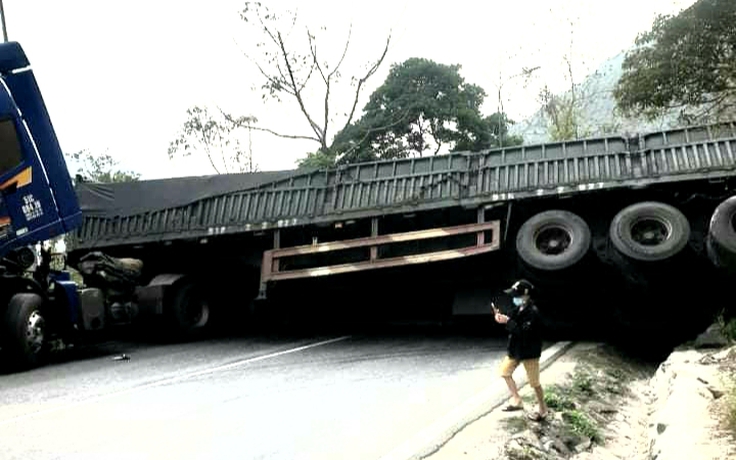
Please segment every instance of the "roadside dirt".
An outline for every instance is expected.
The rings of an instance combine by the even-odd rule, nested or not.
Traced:
[[[736,459],[736,454],[730,445],[734,443],[723,421],[729,402],[729,391],[715,375],[726,375],[736,367],[736,347],[723,350],[680,350],[673,352],[665,363],[644,363],[628,358],[612,346],[590,343],[578,343],[543,372],[541,378],[552,413],[541,423],[528,420],[523,413],[494,410],[462,430],[434,453],[424,458],[428,460],[555,460],[559,459],[592,460],[622,459],[633,460],[664,460],[680,458]],[[521,391],[526,411],[536,410],[532,390],[527,385]],[[680,457],[678,453],[688,449],[697,456]],[[698,409],[699,413],[685,414],[687,407]],[[521,366],[514,377],[524,372]],[[705,458],[697,452],[707,453]]]

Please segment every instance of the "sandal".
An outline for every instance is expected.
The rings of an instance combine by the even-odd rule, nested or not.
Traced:
[[[528,413],[527,416],[530,420],[539,422],[544,420],[545,419],[547,415],[546,413],[543,415],[538,412],[533,412],[535,413]]]
[[[518,411],[523,409],[522,405],[518,405],[508,404],[502,409],[502,411],[507,412]]]

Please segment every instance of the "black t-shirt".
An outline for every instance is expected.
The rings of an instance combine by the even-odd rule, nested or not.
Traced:
[[[507,350],[510,357],[514,359],[521,360],[537,358],[541,357],[542,347],[542,321],[539,311],[533,302],[530,301],[524,308],[517,307],[510,312],[508,321],[505,326],[509,332],[509,337]]]

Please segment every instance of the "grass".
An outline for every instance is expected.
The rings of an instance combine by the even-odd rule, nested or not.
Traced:
[[[555,386],[550,387],[545,393],[545,401],[548,407],[553,410],[561,413],[562,419],[567,427],[575,434],[586,438],[596,443],[600,443],[602,439],[599,429],[594,421],[583,412],[581,410],[574,400],[575,396],[583,397],[581,399],[588,399],[595,395],[595,381],[594,377],[589,369],[576,369],[571,378],[571,382],[567,387]]]
[[[627,383],[635,379],[647,376],[648,368],[644,369],[631,361],[620,357],[615,350],[605,348],[585,356],[576,365],[572,373],[561,383],[544,387],[545,403],[552,412],[553,417],[542,431],[548,437],[557,438],[571,449],[579,447],[578,443],[589,441],[593,444],[601,445],[605,444],[604,427],[610,420],[610,413],[616,412],[615,403],[627,393]],[[529,424],[523,419],[511,419],[506,422],[508,430],[517,433],[535,425]],[[732,415],[734,431],[736,434],[736,393],[735,391]],[[533,404],[537,401],[532,393],[522,397],[525,402]]]
[[[550,387],[545,393],[544,397],[546,405],[552,410],[561,411],[575,409],[576,406],[573,400],[568,396],[564,395],[564,390],[558,387]]]
[[[578,410],[567,410],[562,413],[562,417],[574,433],[585,437],[592,440],[594,442],[599,443],[602,439],[597,426],[586,414]]]
[[[572,383],[573,389],[582,394],[586,396],[592,396],[594,392],[593,387],[593,377],[590,373],[583,371],[579,371],[574,374],[572,379]]]

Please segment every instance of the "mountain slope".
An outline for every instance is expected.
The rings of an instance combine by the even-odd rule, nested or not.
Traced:
[[[617,113],[615,100],[613,96],[613,89],[623,73],[622,66],[626,50],[604,62],[594,73],[590,75],[578,86],[579,102],[579,114],[580,132],[586,134],[580,137],[591,137],[656,131],[669,129],[677,124],[677,115],[673,113],[652,122],[647,121],[642,117],[624,117]],[[528,118],[518,122],[509,129],[511,135],[522,135],[526,144],[532,144],[550,142],[548,118],[541,107],[538,111]],[[570,90],[560,96],[564,98],[570,96]]]

